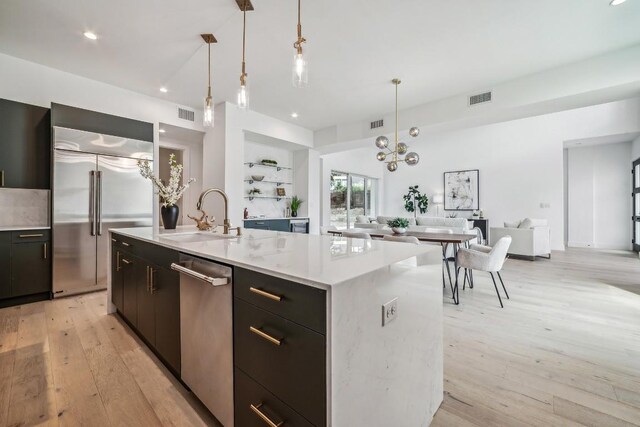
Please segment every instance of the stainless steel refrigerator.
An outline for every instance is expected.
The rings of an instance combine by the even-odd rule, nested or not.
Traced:
[[[140,175],[137,164],[138,159],[153,159],[153,143],[58,127],[54,127],[53,200],[53,287],[54,297],[64,296],[105,289],[107,284],[108,254],[109,241],[108,228],[152,226],[153,194],[151,183]]]

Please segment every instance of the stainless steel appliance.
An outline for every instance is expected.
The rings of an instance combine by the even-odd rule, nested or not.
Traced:
[[[181,363],[181,378],[219,421],[226,427],[232,427],[234,423],[233,390],[232,287],[232,271],[230,267],[181,254],[179,264],[172,264],[171,268],[181,273],[180,286]]]
[[[108,254],[108,229],[152,225],[153,193],[151,183],[139,174],[137,163],[138,159],[153,159],[153,143],[58,127],[54,127],[53,198],[53,291],[55,297],[105,289],[107,284]]]
[[[297,233],[309,233],[309,219],[307,218],[303,218],[301,219],[290,219],[290,232]]]

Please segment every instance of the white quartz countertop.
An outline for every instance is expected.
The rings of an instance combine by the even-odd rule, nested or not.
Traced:
[[[253,221],[272,220],[291,220],[310,219],[307,217],[257,217],[253,218],[248,218],[242,220],[244,221]]]
[[[51,228],[50,226],[0,226],[0,232],[7,231],[20,231],[39,230],[47,230]]]
[[[109,231],[156,244],[185,253],[246,268],[313,286],[327,289],[376,270],[419,255],[434,251],[441,251],[440,246],[418,245],[404,243],[325,236],[251,229],[243,229],[241,237],[223,238],[195,242],[177,241],[170,238],[194,229],[194,226],[182,226],[175,230],[159,230],[149,227],[118,229],[111,229]]]

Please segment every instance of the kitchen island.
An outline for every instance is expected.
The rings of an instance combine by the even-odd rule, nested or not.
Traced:
[[[208,364],[219,363],[218,371],[228,371],[232,384],[218,386],[211,381],[209,392],[233,406],[231,411],[219,410],[216,402],[208,404],[208,396],[198,395],[197,386],[191,388],[224,425],[247,426],[428,426],[443,397],[443,341],[441,248],[433,246],[246,229],[240,237],[193,231],[190,227],[167,232],[144,228],[110,230],[112,241],[111,255],[112,265],[108,297],[111,312],[118,311],[177,377],[192,369],[193,358],[181,357],[180,344],[184,355],[186,325],[175,325],[187,314],[201,310],[197,299],[184,298],[185,275],[176,273],[187,258],[218,263],[229,268],[229,286],[217,286],[218,292],[228,292],[228,321],[209,322],[232,331],[233,339],[228,340],[229,360],[217,354],[202,354]],[[199,337],[199,341],[215,340],[218,333],[213,329]],[[220,278],[198,285],[203,289],[226,283]],[[216,316],[226,310],[219,307]],[[199,379],[207,383],[207,374]],[[219,392],[229,386],[227,394]]]

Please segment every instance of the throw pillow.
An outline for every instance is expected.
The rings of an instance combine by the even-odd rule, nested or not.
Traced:
[[[513,222],[504,222],[504,228],[518,228],[520,224],[520,221],[517,221]]]
[[[533,221],[529,218],[525,218],[520,224],[518,227],[518,228],[527,229],[531,229],[533,226]]]

